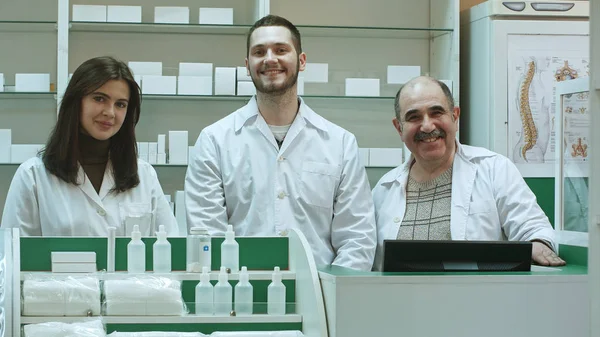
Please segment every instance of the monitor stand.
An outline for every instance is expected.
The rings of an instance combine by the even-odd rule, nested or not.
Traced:
[[[479,270],[478,265],[476,262],[470,261],[442,261],[442,264],[445,271],[458,271],[475,270]]]

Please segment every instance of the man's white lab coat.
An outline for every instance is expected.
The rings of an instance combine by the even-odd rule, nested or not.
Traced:
[[[528,241],[534,239],[544,240],[552,244],[555,250],[554,232],[547,217],[537,203],[536,198],[523,179],[515,165],[507,158],[483,148],[462,145],[457,142],[457,149],[453,164],[451,214],[451,236],[453,240],[497,240]],[[382,265],[383,249],[383,239],[396,239],[406,208],[406,187],[412,158],[383,176],[373,190],[373,196],[378,234],[378,243],[374,268],[380,269]]]
[[[132,229],[126,227],[126,218],[129,227],[134,223],[139,224],[143,236],[153,236],[159,225],[164,225],[168,235],[177,235],[178,231],[176,220],[165,197],[153,167],[144,161],[138,160],[139,185],[125,192],[120,193],[108,192],[115,186],[110,161],[107,166],[99,193],[98,194],[80,166],[78,176],[79,185],[67,183],[47,171],[41,159],[34,157],[21,164],[12,180],[8,193],[2,219],[2,228],[19,228],[22,236],[108,236],[108,226],[117,227],[116,236],[129,236]]]
[[[211,235],[223,235],[228,224],[232,225],[237,236],[263,236],[286,235],[291,228],[297,228],[307,237],[318,265],[334,264],[355,269],[370,270],[373,262],[376,242],[373,209],[366,172],[360,162],[356,140],[352,134],[319,116],[302,101],[297,115],[288,132],[280,150],[264,118],[260,114],[254,97],[248,104],[202,131],[196,143],[186,176],[185,193],[188,226],[207,226]]]

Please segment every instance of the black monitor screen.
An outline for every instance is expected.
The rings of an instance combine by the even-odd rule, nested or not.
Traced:
[[[532,246],[531,242],[485,241],[430,241],[408,240],[384,240],[383,272],[420,272],[443,271],[531,271],[531,260]]]

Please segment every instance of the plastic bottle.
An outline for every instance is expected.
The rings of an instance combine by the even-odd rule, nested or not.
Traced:
[[[145,245],[141,239],[141,233],[138,225],[134,225],[133,230],[131,234],[131,240],[128,244],[127,249],[127,271],[130,273],[145,273]]]
[[[202,273],[200,276],[200,281],[197,285],[195,289],[195,299],[196,315],[214,315],[214,290],[212,285],[210,282],[210,271],[208,267],[203,267]]]
[[[214,288],[214,297],[215,313],[218,315],[230,315],[232,308],[232,288],[228,281],[228,275],[224,266],[221,266],[218,281]]]
[[[221,267],[229,268],[232,273],[239,271],[239,245],[235,240],[235,236],[232,225],[227,225],[227,231],[225,234],[225,239],[221,246]]]
[[[267,303],[267,313],[270,315],[285,315],[286,297],[286,291],[285,286],[282,282],[282,276],[279,267],[275,267],[272,276],[272,283],[268,286]]]
[[[167,238],[167,234],[164,225],[160,225],[157,233],[157,239],[153,246],[153,271],[156,273],[171,273],[171,246]]]
[[[211,260],[211,238],[206,228],[202,227],[192,227],[186,241],[186,272],[201,272],[206,265],[210,271],[212,269]]]
[[[239,275],[239,281],[235,287],[235,307],[236,315],[251,315],[253,312],[253,287],[249,281],[249,277],[246,266],[243,266]]]

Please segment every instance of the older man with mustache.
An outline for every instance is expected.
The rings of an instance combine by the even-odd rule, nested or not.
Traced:
[[[533,242],[532,259],[537,264],[556,266],[566,263],[555,254],[554,232],[546,216],[537,203],[534,195],[528,187],[513,163],[505,157],[485,149],[463,145],[456,140],[460,110],[454,103],[450,90],[444,83],[429,77],[417,77],[403,86],[396,95],[393,124],[413,156],[405,163],[383,176],[373,190],[378,239],[375,261],[375,269],[381,268],[383,239],[424,240],[508,240]]]

